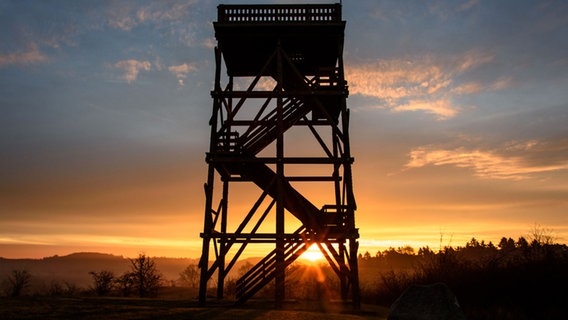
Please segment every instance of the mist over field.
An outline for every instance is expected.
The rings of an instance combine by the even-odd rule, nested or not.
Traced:
[[[366,310],[375,317],[386,316],[391,305],[408,288],[414,285],[446,284],[455,295],[468,319],[563,319],[567,296],[560,294],[541,294],[556,292],[557,287],[568,286],[568,277],[565,271],[568,267],[568,247],[563,244],[556,244],[550,234],[535,232],[532,238],[520,238],[516,240],[504,237],[496,244],[473,238],[463,246],[445,247],[439,250],[423,247],[416,249],[410,246],[392,248],[374,253],[361,252],[358,259],[363,304],[362,311]],[[127,299],[136,299],[136,291],[121,291],[112,286],[102,295],[95,291],[95,284],[91,272],[110,271],[116,280],[131,267],[132,259],[100,253],[76,253],[65,256],[48,257],[41,259],[0,259],[0,281],[4,295],[0,300],[9,306],[9,281],[15,271],[24,270],[31,275],[29,283],[17,299],[25,306],[39,298],[58,299],[64,297],[76,299],[85,299],[85,309],[98,298]],[[300,260],[287,268],[286,292],[290,303],[284,308],[327,314],[336,314],[345,308],[337,306],[339,282],[333,270],[323,261]],[[154,262],[161,279],[155,295],[151,295],[149,304],[160,310],[174,308],[178,302],[185,308],[196,307],[198,278],[197,273],[197,259],[187,259],[156,257],[147,258]],[[210,294],[209,301],[214,307],[232,308],[235,281],[260,259],[239,260],[225,282],[226,296],[222,302],[215,302],[215,284],[208,288]],[[243,307],[273,309],[274,287],[270,284]],[[160,301],[170,301],[170,307],[159,307]],[[320,319],[312,313],[312,317],[297,319]],[[60,302],[52,300],[47,304]],[[111,306],[113,300],[107,300]]]

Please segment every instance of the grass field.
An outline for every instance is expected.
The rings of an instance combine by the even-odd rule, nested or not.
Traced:
[[[349,320],[386,319],[388,309],[372,306],[363,306],[360,311],[354,311],[337,303],[324,304],[293,301],[287,301],[281,310],[274,310],[272,301],[254,300],[241,307],[234,307],[229,303],[212,302],[206,307],[198,307],[196,301],[181,300],[148,299],[126,298],[65,298],[43,297],[24,297],[20,298],[0,298],[0,310],[2,310],[1,319],[164,319],[237,320]]]

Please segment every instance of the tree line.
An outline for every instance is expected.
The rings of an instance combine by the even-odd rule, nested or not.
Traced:
[[[93,289],[96,294],[100,296],[104,296],[109,295],[116,291],[123,296],[129,296],[134,294],[139,297],[154,297],[158,295],[158,290],[163,284],[163,278],[157,268],[154,260],[144,254],[140,254],[137,258],[129,259],[130,263],[130,270],[119,276],[115,276],[113,272],[107,270],[95,271],[90,271],[93,281]]]
[[[373,281],[362,284],[362,296],[365,302],[389,306],[411,285],[425,285],[443,282],[454,292],[468,319],[561,319],[565,317],[564,306],[568,304],[568,296],[558,293],[559,288],[568,287],[568,247],[564,244],[554,243],[553,238],[539,232],[528,241],[524,236],[517,239],[503,237],[497,245],[473,238],[463,246],[452,247],[447,246],[436,251],[428,247],[423,247],[417,250],[409,246],[389,249],[378,252],[373,256],[366,252],[359,257],[360,271],[371,272],[376,276]]]
[[[469,319],[561,319],[564,313],[561,308],[568,303],[568,296],[554,293],[568,286],[568,246],[556,243],[550,233],[536,229],[530,236],[516,239],[504,237],[496,244],[473,238],[462,246],[446,246],[437,250],[426,247],[415,249],[409,246],[390,248],[372,254],[368,252],[360,254],[358,258],[363,302],[389,307],[403,291],[411,285],[444,282],[455,294]],[[100,296],[123,296],[156,297],[159,289],[168,285],[157,268],[154,259],[142,254],[130,260],[130,269],[119,276],[108,270],[91,270],[92,286],[88,292]],[[337,299],[339,282],[333,271],[325,262],[316,268],[295,263],[287,269],[287,297],[319,301]],[[27,270],[14,270],[2,283],[5,296],[17,297],[24,294],[33,276]],[[199,270],[196,264],[189,264],[179,275],[176,284],[197,291],[199,283]],[[235,287],[236,279],[253,266],[248,262],[235,271],[235,277],[226,278],[225,288],[230,299]],[[57,295],[71,295],[80,292],[71,283],[52,287],[49,293]],[[272,297],[271,284],[258,295]]]

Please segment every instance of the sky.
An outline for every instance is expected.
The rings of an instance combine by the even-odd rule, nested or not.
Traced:
[[[205,198],[203,190],[207,169],[205,154],[208,148],[213,86],[216,6],[222,3],[273,3],[277,1],[221,1],[199,0],[171,1],[0,1],[0,258],[36,258],[82,251],[96,251],[132,257],[142,252],[152,256],[200,257]],[[344,0],[343,17],[346,22],[344,55],[346,76],[349,86],[350,131],[354,176],[354,190],[357,201],[356,221],[360,232],[360,251],[376,252],[390,247],[463,245],[472,238],[498,243],[501,237],[528,237],[536,229],[547,232],[559,243],[568,243],[568,5],[566,1],[520,1],[458,0],[411,1]]]

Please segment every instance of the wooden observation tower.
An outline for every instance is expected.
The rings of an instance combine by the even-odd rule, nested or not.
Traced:
[[[216,276],[217,298],[223,298],[227,276],[244,251],[253,250],[248,256],[265,256],[236,282],[236,298],[238,303],[245,302],[261,289],[274,281],[276,307],[280,307],[285,297],[285,269],[312,245],[317,246],[339,279],[341,296],[345,300],[351,300],[356,309],[360,303],[357,256],[359,234],[354,221],[356,206],[353,193],[349,136],[349,112],[346,105],[348,93],[342,58],[345,22],[341,20],[341,4],[303,4],[297,5],[218,5],[218,21],[213,22],[218,45],[215,49],[216,66],[214,83],[210,146],[206,158],[208,173],[205,189],[206,198],[204,222],[199,299],[201,306],[206,304],[208,281]]]

